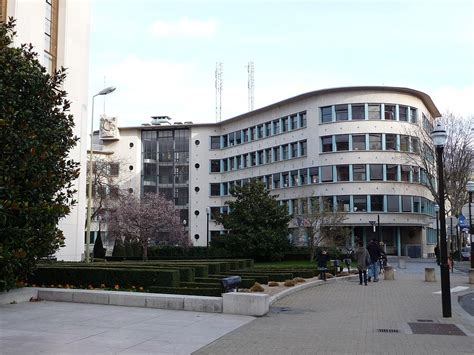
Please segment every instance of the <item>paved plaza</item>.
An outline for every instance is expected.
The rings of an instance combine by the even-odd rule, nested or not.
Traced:
[[[457,301],[458,296],[474,297],[474,288],[467,283],[467,274],[457,271],[451,274],[451,287],[461,291],[452,294],[453,317],[449,319],[442,318],[439,271],[434,262],[406,262],[407,269],[396,269],[394,281],[382,281],[361,287],[356,279],[332,280],[320,286],[299,291],[281,299],[272,305],[270,313],[266,316],[258,318],[235,315],[72,303],[50,302],[45,301],[28,303],[11,304],[0,306],[0,354],[196,354],[397,354],[472,354],[474,347],[474,317],[460,307]],[[425,330],[435,328],[449,334],[445,327],[452,327],[463,335],[418,334],[408,323],[413,323]],[[436,267],[437,283],[424,282],[424,267]]]

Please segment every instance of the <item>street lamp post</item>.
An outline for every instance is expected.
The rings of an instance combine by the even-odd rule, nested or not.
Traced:
[[[471,248],[470,253],[470,263],[471,269],[474,269],[474,228],[472,222],[471,205],[472,199],[472,195],[474,191],[474,181],[469,181],[466,186],[469,196],[469,230],[470,244]]]
[[[441,266],[440,264],[441,278],[442,308],[443,317],[448,318],[452,317],[451,306],[450,283],[448,261],[447,245],[446,236],[446,219],[444,195],[445,195],[444,185],[443,164],[443,155],[444,147],[447,138],[447,134],[444,125],[438,121],[434,130],[432,131],[431,136],[436,149],[437,165],[438,187],[439,206],[440,228],[440,244]]]
[[[438,249],[440,244],[439,233],[439,210],[440,208],[438,204],[435,204],[434,207],[434,209],[436,217],[436,231],[437,243]]]
[[[107,87],[92,97],[91,132],[91,138],[89,156],[88,186],[88,193],[87,216],[86,241],[86,247],[85,258],[87,264],[90,260],[89,253],[90,238],[91,220],[92,198],[93,169],[93,133],[94,111],[94,101],[96,96],[104,95],[108,95],[116,89],[115,87]]]
[[[209,229],[210,213],[210,208],[208,207],[206,207],[207,222],[206,237],[206,250],[208,250],[209,242]]]

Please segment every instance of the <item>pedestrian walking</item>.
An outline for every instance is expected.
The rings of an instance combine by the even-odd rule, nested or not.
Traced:
[[[319,256],[318,257],[318,261],[317,261],[319,273],[320,273],[320,279],[323,279],[321,280],[326,281],[327,262],[328,262],[329,258],[328,254],[326,250],[323,250]]]
[[[367,270],[368,266],[370,263],[370,256],[367,250],[363,245],[363,241],[359,241],[358,246],[355,252],[355,257],[357,262],[357,266],[359,275],[359,280],[361,286],[364,283],[367,287]]]
[[[440,265],[440,249],[438,244],[437,243],[434,249],[434,252],[436,257],[436,261],[438,266]]]
[[[375,239],[372,239],[369,243],[367,247],[367,250],[370,256],[370,264],[368,267],[368,281],[371,282],[371,278],[373,277],[374,282],[378,282],[378,276],[379,268],[378,263],[381,255],[381,251],[379,245]]]

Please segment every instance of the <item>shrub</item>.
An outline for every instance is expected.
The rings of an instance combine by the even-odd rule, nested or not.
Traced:
[[[285,280],[283,284],[286,287],[292,287],[296,285],[295,281],[293,280]]]
[[[255,282],[255,283],[250,289],[251,292],[264,292],[264,287],[263,289],[262,285],[257,282]]]
[[[99,258],[105,258],[106,250],[103,246],[102,240],[100,234],[100,232],[98,236],[96,239],[94,244],[93,253],[94,259]]]
[[[117,238],[115,241],[113,250],[112,255],[114,257],[122,257],[122,258],[126,256],[125,252],[125,248],[123,242],[120,238]]]
[[[279,283],[274,281],[270,281],[268,284],[269,287],[278,287],[279,285]]]
[[[133,250],[130,240],[125,240],[124,244],[125,256],[128,257],[133,257],[135,256]]]
[[[296,283],[302,283],[306,282],[306,280],[300,277],[296,277],[292,280]]]

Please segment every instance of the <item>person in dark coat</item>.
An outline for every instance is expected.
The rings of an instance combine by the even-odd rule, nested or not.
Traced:
[[[329,258],[328,254],[326,250],[323,250],[319,256],[317,261],[318,269],[320,273],[320,279],[326,281],[327,262],[328,262]]]
[[[381,251],[379,245],[375,239],[372,239],[369,243],[367,247],[367,250],[370,256],[370,263],[368,271],[368,281],[370,282],[372,277],[374,278],[374,282],[378,282],[379,265],[378,264],[381,255]]]
[[[437,243],[434,249],[434,252],[436,257],[437,265],[440,265],[440,249],[438,244]]]
[[[367,287],[367,269],[370,262],[370,256],[367,250],[363,245],[363,241],[359,241],[358,247],[357,248],[355,252],[355,258],[357,262],[357,269],[358,267],[360,286],[364,283]]]

